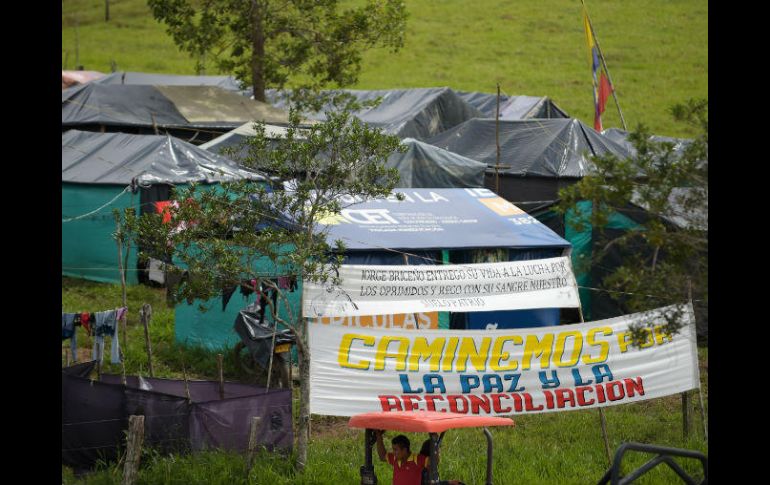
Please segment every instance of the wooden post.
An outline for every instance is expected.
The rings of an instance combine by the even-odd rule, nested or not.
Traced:
[[[185,391],[188,402],[189,403],[191,403],[191,396],[189,388],[189,384],[186,372],[186,368],[183,362],[183,377],[185,385]]]
[[[692,422],[690,410],[689,391],[681,392],[682,406],[683,428],[683,438],[685,441],[689,438]]]
[[[500,164],[500,155],[499,132],[499,120],[500,112],[499,114],[500,100],[500,87],[498,82],[497,87],[497,92],[496,115],[496,153],[495,176],[495,193],[499,195],[499,173],[498,168]]]
[[[249,438],[248,450],[247,473],[248,474],[253,466],[253,462],[255,453],[257,446],[257,432],[259,428],[261,419],[260,417],[252,417]]]
[[[109,5],[109,0],[105,0],[105,22],[109,21],[110,20]]]
[[[599,413],[601,430],[606,454],[608,462],[608,464],[612,465],[612,459],[611,452],[608,435],[606,422],[606,418],[602,407],[598,408]],[[584,318],[582,310],[582,303],[578,307],[580,322],[584,324]]]
[[[217,361],[219,381],[219,391],[220,399],[224,399],[224,391],[223,368],[223,354],[219,353],[221,354],[217,354]]]
[[[150,377],[154,377],[154,374],[152,364],[152,355],[151,342],[148,328],[152,315],[152,309],[149,304],[145,303],[142,307],[140,311],[140,318],[144,328],[145,341],[147,354],[148,358],[148,368]]]
[[[65,347],[65,366],[68,367],[70,366],[70,360],[69,349],[66,349]]]
[[[127,441],[127,451],[122,485],[133,485],[136,480],[141,456],[141,452],[144,434],[144,415],[131,415],[129,418],[129,423]]]

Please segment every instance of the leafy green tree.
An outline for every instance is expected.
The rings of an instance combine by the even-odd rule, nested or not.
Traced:
[[[201,58],[210,53],[218,67],[226,72],[232,72],[240,81],[251,82],[255,99],[265,102],[265,89],[269,87],[280,89],[293,79],[297,88],[304,87],[316,89],[332,84],[342,87],[355,83],[360,70],[361,55],[364,50],[376,46],[390,48],[396,51],[402,46],[407,15],[404,3],[399,0],[367,0],[356,7],[342,8],[337,0],[147,0],[156,20],[166,24],[168,32],[179,47],[201,63]]]
[[[576,210],[576,219],[592,223],[598,243],[588,264],[600,266],[611,251],[621,255],[622,263],[608,273],[600,283],[601,288],[607,291],[629,311],[636,312],[685,301],[692,295],[698,320],[707,319],[708,283],[708,106],[707,100],[692,100],[673,108],[672,113],[676,120],[691,124],[697,129],[698,136],[678,148],[675,143],[655,141],[643,125],[628,136],[637,153],[629,159],[620,159],[612,155],[593,157],[594,172],[560,192],[560,213]],[[603,230],[612,214],[618,212],[635,212],[639,228],[618,234]],[[680,315],[672,315],[668,320],[667,331],[675,334],[682,326]],[[650,329],[634,328],[634,342],[641,345]],[[581,213],[580,201],[591,201],[591,214]]]
[[[388,196],[398,181],[398,171],[384,166],[387,157],[401,147],[398,137],[386,135],[352,117],[348,109],[327,113],[327,121],[302,128],[296,110],[291,110],[291,123],[284,139],[271,140],[266,137],[264,124],[256,123],[257,136],[247,140],[248,154],[242,163],[247,167],[264,172],[270,176],[269,184],[238,180],[223,183],[215,190],[202,190],[197,185],[175,192],[173,198],[176,205],[171,223],[163,223],[160,214],[147,214],[139,219],[128,219],[133,227],[126,229],[123,234],[136,234],[136,244],[144,249],[142,255],[174,261],[177,273],[184,267],[189,275],[176,289],[176,299],[207,300],[220,296],[223,288],[237,285],[244,280],[257,279],[278,291],[278,304],[267,308],[280,327],[290,328],[296,337],[300,382],[299,426],[297,467],[302,470],[307,462],[309,418],[309,365],[311,356],[307,341],[307,323],[300,308],[293,308],[286,294],[269,279],[288,274],[305,281],[325,282],[335,280],[336,270],[342,261],[345,248],[343,241],[329,242],[322,221],[339,215],[349,197],[366,199]],[[259,273],[254,268],[266,258],[278,269],[276,274]]]

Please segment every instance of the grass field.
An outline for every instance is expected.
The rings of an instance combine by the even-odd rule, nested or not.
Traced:
[[[359,483],[358,470],[363,461],[362,432],[347,429],[345,418],[313,417],[309,463],[305,474],[295,476],[288,460],[282,456],[265,453],[259,456],[252,472],[246,477],[244,456],[218,452],[165,456],[145,449],[138,483],[150,485],[169,484],[262,484],[267,485],[300,484]],[[596,409],[561,413],[517,416],[515,429],[493,430],[495,449],[495,484],[584,484],[598,481],[606,469],[607,463]],[[164,290],[132,285],[128,290],[128,345],[126,350],[126,373],[148,375],[143,328],[138,319],[138,310],[143,303],[150,303],[154,311],[150,332],[153,347],[155,375],[159,377],[182,377],[182,358],[189,374],[193,379],[216,379],[216,357],[214,353],[180,347],[174,344],[173,310],[166,306]],[[676,396],[605,408],[612,452],[625,440],[684,448],[708,452],[697,408],[697,397],[693,397],[693,429],[689,440],[684,440],[682,434],[681,400]],[[479,431],[464,430],[448,433],[443,446],[441,471],[444,478],[456,477],[470,484],[482,483],[484,474],[485,440]],[[62,308],[64,312],[93,311],[121,306],[122,302],[120,286],[62,278]],[[122,478],[122,465],[112,463],[82,478],[75,478],[71,469],[62,466],[63,484],[119,484]],[[681,483],[671,470],[661,467],[638,482],[642,484]],[[699,353],[704,400],[708,412],[708,348],[700,348]],[[225,380],[253,381],[254,377],[246,374],[229,359],[225,359]],[[81,332],[78,339],[82,356],[87,358],[92,341]],[[391,473],[384,464],[377,464],[379,483],[390,483]],[[650,455],[629,455],[628,466],[640,466]],[[120,374],[122,368],[109,364],[108,357],[105,361],[105,372]],[[696,463],[681,462],[689,472],[698,473]],[[419,446],[424,437],[410,434],[411,441]],[[62,345],[62,358],[70,343],[66,340]]]
[[[404,48],[396,54],[378,50],[366,52],[357,89],[447,86],[460,90],[495,92],[497,82],[504,93],[549,96],[571,115],[592,125],[593,115],[590,65],[584,37],[581,3],[577,0],[519,0],[514,2],[451,0],[406,0],[409,17]],[[693,136],[691,128],[675,124],[667,112],[672,105],[690,98],[708,98],[708,4],[706,0],[588,0],[587,4],[598,40],[605,56],[629,130],[644,122],[656,134],[672,136]],[[184,74],[194,74],[194,62],[177,49],[160,24],[153,19],[144,0],[111,0],[109,22],[105,22],[103,0],[62,0],[62,66],[73,70],[77,61],[87,69],[109,72],[113,60],[121,70]],[[604,120],[605,127],[622,126],[615,105],[609,101]],[[210,66],[206,74],[219,74]]]

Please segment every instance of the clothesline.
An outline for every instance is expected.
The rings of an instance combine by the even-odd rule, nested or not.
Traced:
[[[112,345],[110,351],[111,363],[118,365],[121,361],[118,332],[119,323],[128,313],[128,307],[120,307],[115,309],[98,312],[62,312],[62,340],[70,339],[70,347],[75,363],[77,359],[77,327],[81,326],[86,330],[87,335],[95,337],[92,357],[102,363],[104,350],[104,337],[108,336],[112,337]]]

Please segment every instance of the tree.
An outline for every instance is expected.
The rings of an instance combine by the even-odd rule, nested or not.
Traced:
[[[179,47],[197,60],[199,71],[202,57],[211,52],[218,67],[226,72],[232,72],[240,81],[251,82],[255,99],[265,102],[265,89],[269,87],[281,89],[292,79],[301,87],[316,89],[331,84],[344,87],[355,83],[359,74],[362,51],[376,46],[390,48],[396,51],[403,45],[406,16],[404,2],[397,0],[366,0],[361,6],[342,9],[337,0],[147,0],[155,19],[166,24],[168,32]]]
[[[603,278],[600,288],[607,291],[629,311],[641,311],[685,301],[691,294],[696,301],[695,309],[700,319],[707,318],[708,285],[708,104],[706,100],[692,100],[671,109],[676,120],[694,125],[699,135],[678,149],[673,142],[655,142],[644,125],[628,136],[637,153],[626,160],[611,155],[591,157],[596,170],[575,184],[561,191],[559,210],[563,215],[573,209],[581,219],[591,223],[599,240],[598,249],[585,264],[598,265],[613,251],[622,256],[622,263]],[[613,212],[635,212],[639,228],[618,234],[603,230]],[[667,332],[676,333],[683,326],[678,314],[668,318]],[[639,327],[634,330],[634,343],[639,346],[649,334],[649,329]],[[591,201],[590,215],[580,210],[580,201]]]
[[[136,244],[144,249],[143,255],[175,262],[177,271],[185,267],[189,276],[176,289],[176,298],[191,301],[195,299],[207,300],[219,296],[223,288],[239,284],[243,280],[257,279],[273,287],[278,293],[277,307],[270,305],[269,310],[276,322],[292,330],[296,337],[300,378],[300,398],[297,466],[302,470],[307,462],[309,418],[309,365],[311,356],[307,343],[307,325],[300,309],[293,308],[284,292],[268,278],[286,274],[315,282],[335,281],[336,270],[343,259],[345,245],[341,240],[330,244],[320,222],[340,214],[344,196],[367,199],[388,196],[398,180],[398,170],[385,168],[384,163],[388,156],[401,147],[399,139],[367,126],[351,116],[349,109],[327,113],[327,121],[302,129],[296,109],[290,112],[291,121],[285,139],[267,140],[263,123],[256,123],[257,136],[248,140],[248,155],[242,164],[255,170],[262,170],[271,177],[267,185],[241,180],[224,183],[216,190],[202,190],[196,186],[174,192],[172,205],[176,206],[171,223],[163,223],[161,215],[153,214],[134,220],[133,227],[124,233],[136,234]],[[255,272],[256,263],[265,257],[281,271],[277,274]]]

